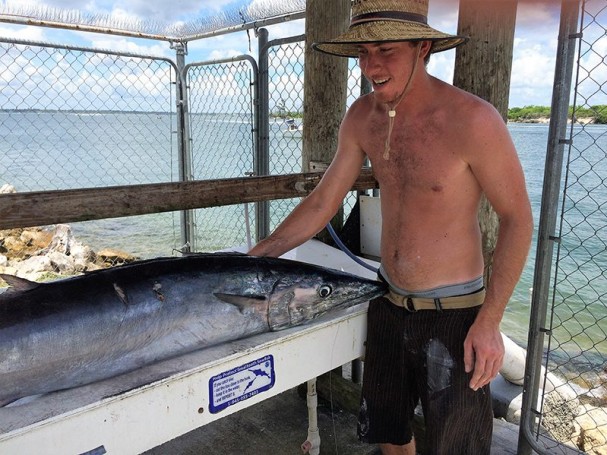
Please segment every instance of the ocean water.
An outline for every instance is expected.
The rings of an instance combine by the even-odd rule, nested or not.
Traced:
[[[0,112],[0,184],[9,183],[21,192],[86,187],[178,181],[174,116],[142,113],[99,114]],[[570,187],[571,199],[580,201],[575,207],[585,207],[579,213],[568,214],[588,231],[585,242],[579,237],[578,243],[597,250],[599,257],[582,265],[583,275],[572,275],[574,280],[584,281],[589,276],[596,276],[594,294],[604,296],[607,292],[605,277],[605,247],[599,240],[601,233],[592,233],[592,225],[603,226],[603,238],[607,238],[603,205],[607,200],[603,179],[607,172],[603,154],[607,147],[607,125],[590,125],[575,141],[587,161],[582,167],[580,181],[584,181],[584,188]],[[77,239],[97,250],[108,248],[119,249],[143,258],[170,255],[180,248],[180,213],[165,213],[135,217],[111,219],[71,224]],[[237,116],[208,114],[206,119],[196,119],[207,128],[193,141],[193,175],[197,178],[241,177],[252,170],[253,160],[247,153],[251,143],[249,119]],[[536,234],[539,219],[548,131],[548,126],[541,124],[508,124],[523,166],[534,215]],[[245,206],[196,210],[196,249],[207,251],[245,242]],[[502,326],[503,331],[520,343],[526,343],[537,236],[534,236],[529,259],[506,312]],[[301,139],[282,136],[284,122],[278,120],[271,125],[270,137],[273,173],[300,172]],[[606,356],[605,329],[589,321],[589,335],[582,330],[575,337],[575,346],[589,346]],[[276,205],[274,224],[289,211],[294,202]],[[606,304],[594,305],[594,320],[607,320]],[[582,312],[587,310],[585,299],[568,303]],[[593,188],[593,201],[588,202],[583,193],[586,188]],[[249,219],[253,225],[253,204],[249,205]],[[569,259],[571,267],[581,267],[576,261]]]
[[[607,125],[588,125],[583,128],[579,126],[573,126],[573,147],[570,152],[566,147],[565,155],[570,154],[569,164],[563,164],[564,175],[561,181],[561,196],[559,215],[563,212],[564,220],[557,219],[555,234],[561,236],[560,246],[554,250],[554,259],[560,257],[559,266],[553,268],[552,284],[556,284],[556,291],[551,294],[549,304],[554,300],[554,313],[547,316],[547,323],[553,322],[553,340],[550,346],[572,359],[578,358],[580,370],[589,364],[603,368],[607,358],[607,277],[605,273],[607,265],[607,215],[605,211],[607,204],[607,186],[604,179],[607,174]],[[528,261],[508,306],[502,324],[502,330],[521,344],[526,342],[537,245],[537,234],[539,223],[548,133],[548,126],[541,124],[508,124],[523,167],[533,212],[535,229]],[[566,189],[566,198],[562,195]]]

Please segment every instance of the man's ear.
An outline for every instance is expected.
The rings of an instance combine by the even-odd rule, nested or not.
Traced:
[[[427,40],[425,41],[421,41],[420,57],[425,60],[429,53],[430,53],[432,46],[432,41]]]

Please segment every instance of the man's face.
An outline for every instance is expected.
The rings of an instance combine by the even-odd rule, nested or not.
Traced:
[[[362,44],[358,46],[359,65],[363,74],[372,84],[376,99],[381,102],[388,103],[395,101],[404,90],[411,74],[418,49],[409,42],[383,42],[379,43]]]

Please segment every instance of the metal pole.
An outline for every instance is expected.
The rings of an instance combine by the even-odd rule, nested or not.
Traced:
[[[544,334],[549,330],[545,326],[550,289],[552,261],[554,249],[560,239],[556,232],[557,215],[560,196],[560,185],[565,145],[571,143],[566,138],[568,112],[577,33],[578,17],[580,4],[580,0],[562,0],[561,15],[550,121],[538,235],[537,251],[534,275],[530,324],[528,336],[528,353],[526,363],[521,417],[518,446],[518,455],[530,455],[532,449],[541,452],[543,448],[538,445],[533,434],[535,424],[539,413],[536,409],[539,389],[544,340]]]
[[[190,180],[192,175],[189,138],[189,132],[187,119],[188,113],[187,88],[186,75],[184,71],[185,65],[185,56],[187,53],[187,43],[178,42],[171,45],[176,51],[177,83],[177,98],[176,102],[177,118],[177,135],[179,167],[179,181],[186,181]],[[180,213],[181,239],[181,253],[188,253],[192,251],[193,247],[193,240],[192,236],[193,228],[193,212],[190,210],[185,210]]]
[[[268,51],[267,47],[268,41],[268,33],[267,29],[261,28],[258,33],[259,64],[258,91],[259,96],[258,113],[258,126],[257,130],[258,138],[257,156],[255,158],[255,175],[260,176],[269,175],[269,96]],[[263,239],[269,235],[270,229],[269,202],[264,201],[256,203],[256,230],[257,240]]]

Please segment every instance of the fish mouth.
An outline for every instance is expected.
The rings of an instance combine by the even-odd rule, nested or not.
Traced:
[[[369,301],[377,297],[379,297],[383,295],[387,292],[387,288],[381,288],[377,289],[371,290],[357,298],[358,303]]]
[[[347,307],[355,305],[369,301],[375,298],[385,294],[387,291],[387,286],[383,283],[379,282],[371,284],[364,286],[371,288],[360,294],[360,289],[358,289],[351,298],[347,298],[343,300],[339,307]]]

